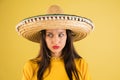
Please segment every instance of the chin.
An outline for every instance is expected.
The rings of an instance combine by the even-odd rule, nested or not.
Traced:
[[[60,53],[62,51],[60,50],[54,50],[51,52],[56,53]]]

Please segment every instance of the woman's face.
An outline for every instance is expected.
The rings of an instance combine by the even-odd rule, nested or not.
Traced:
[[[66,31],[65,29],[50,29],[46,30],[46,38],[45,38],[47,46],[51,52],[51,55],[55,57],[57,57],[61,56],[62,49],[63,49],[66,43],[67,36]]]

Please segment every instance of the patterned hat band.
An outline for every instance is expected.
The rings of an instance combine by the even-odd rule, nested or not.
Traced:
[[[77,21],[84,22],[90,25],[93,30],[93,28],[94,26],[91,20],[84,17],[76,16],[76,15],[62,14],[49,14],[45,15],[41,15],[28,18],[19,23],[16,28],[17,28],[18,31],[19,29],[19,27],[24,25],[28,23],[36,22],[37,21],[50,20],[72,20]]]

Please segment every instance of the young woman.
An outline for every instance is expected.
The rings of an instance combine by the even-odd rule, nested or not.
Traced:
[[[89,19],[78,16],[65,14],[61,14],[62,12],[60,8],[58,6],[54,5],[50,7],[48,13],[50,14],[36,16],[29,18],[26,19],[21,22],[17,25],[17,30],[19,33],[21,35],[27,39],[32,41],[40,43],[40,51],[38,56],[34,59],[29,60],[25,65],[23,71],[23,79],[21,80],[91,80],[90,77],[87,64],[82,57],[78,55],[74,48],[73,42],[76,41],[80,40],[86,37],[89,32],[93,29],[93,25],[91,21]]]

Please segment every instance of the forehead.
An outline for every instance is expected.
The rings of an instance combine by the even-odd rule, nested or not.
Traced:
[[[57,33],[59,33],[64,32],[62,33],[66,32],[66,29],[46,29],[46,32]]]

